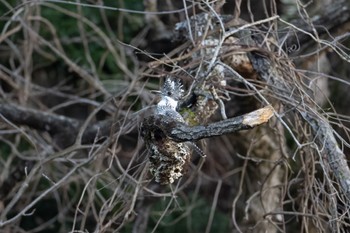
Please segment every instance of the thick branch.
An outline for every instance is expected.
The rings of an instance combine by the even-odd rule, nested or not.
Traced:
[[[349,200],[350,200],[350,170],[347,164],[346,158],[344,154],[340,148],[333,134],[333,130],[328,122],[323,122],[315,116],[313,116],[306,112],[301,113],[301,114],[305,120],[309,123],[313,130],[315,135],[317,136],[317,141],[320,146],[321,152],[327,156],[329,166],[333,172],[334,175],[339,182],[340,186]]]
[[[184,123],[176,121],[168,116],[162,115],[152,115],[144,120],[143,127],[147,129],[154,129],[159,128],[169,137],[173,140],[177,142],[194,141],[199,140],[205,138],[213,137],[235,132],[242,130],[249,129],[267,122],[273,115],[273,108],[270,106],[265,107],[247,114],[217,122],[215,122],[205,126],[201,125],[197,126],[190,126]]]
[[[51,113],[44,112],[11,104],[0,104],[0,121],[8,121],[14,124],[19,125],[24,125],[37,130],[42,131],[46,131],[53,135],[58,135],[64,141],[63,143],[65,147],[73,143],[83,123],[82,121],[81,121],[64,116]],[[82,143],[91,143],[96,137],[96,135],[100,136],[108,136],[111,130],[113,124],[112,120],[107,120],[99,122],[89,125],[85,130],[82,139]]]
[[[311,127],[319,148],[323,148],[323,152],[327,158],[325,162],[327,163],[334,174],[341,187],[343,193],[350,201],[350,170],[347,164],[346,157],[339,147],[334,136],[332,127],[329,122],[328,122],[321,117],[315,114],[311,114],[315,107],[311,99],[309,99],[307,95],[302,95],[294,90],[298,80],[291,72],[289,78],[287,72],[292,70],[286,69],[283,74],[279,71],[274,63],[270,61],[267,57],[252,53],[250,56],[250,60],[254,68],[263,80],[265,80],[272,93],[274,93],[278,96],[282,96],[286,98],[282,103],[289,108],[293,108],[301,114],[305,120]],[[280,63],[280,67],[288,69],[289,63]],[[306,105],[300,106],[300,99],[305,104]],[[295,85],[292,85],[288,82],[295,83]]]
[[[11,104],[0,104],[0,114],[5,118],[11,122],[17,125],[25,125],[38,130],[43,131],[47,131],[51,133],[56,133],[64,131],[68,129],[71,130],[77,130],[81,123],[77,120],[60,115],[53,114],[40,111],[32,109],[26,108]]]
[[[340,0],[342,1],[335,2],[323,9],[323,11],[313,17],[312,23],[320,37],[329,37],[330,32],[333,37],[340,34],[344,34],[349,30],[346,27],[350,21],[350,1],[346,0]],[[302,47],[301,49],[294,50],[298,53],[310,47],[310,43],[314,43],[313,39],[308,35],[304,33],[307,32],[314,35],[314,31],[309,22],[305,22],[304,18],[292,23],[304,31],[295,31],[296,34],[288,38],[286,45],[288,47],[295,45]]]

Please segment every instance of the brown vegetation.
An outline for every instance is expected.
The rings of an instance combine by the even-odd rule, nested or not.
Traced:
[[[257,232],[349,232],[350,171],[347,162],[349,156],[348,101],[350,2],[339,0],[324,8],[328,1],[311,2],[272,0],[258,2],[237,0],[217,1],[114,1],[110,3],[100,1],[85,3],[69,1],[0,1],[0,45],[0,232]],[[156,115],[157,91],[167,76],[182,82],[184,91],[177,110],[184,119],[180,122],[164,115]],[[155,144],[169,157],[184,146],[188,157],[179,163],[181,174],[174,179],[155,179],[150,172],[149,154]],[[162,163],[151,161],[152,169]]]

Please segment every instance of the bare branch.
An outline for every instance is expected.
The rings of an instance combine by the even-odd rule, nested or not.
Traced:
[[[54,114],[33,109],[22,107],[12,104],[0,104],[0,117],[9,121],[15,124],[28,126],[29,127],[41,131],[46,131],[53,135],[58,135],[62,138],[64,138],[63,146],[67,146],[73,143],[76,137],[83,122],[78,120],[61,115]],[[110,132],[112,124],[112,120],[106,120],[89,125],[83,134],[82,143],[91,143],[96,138],[97,132],[101,136],[107,136]]]
[[[190,126],[184,123],[176,121],[173,119],[165,115],[153,115],[145,119],[143,123],[143,128],[150,130],[153,130],[157,128],[161,129],[163,132],[173,140],[177,142],[195,141],[198,140],[211,137],[218,136],[235,132],[242,130],[249,129],[267,122],[273,115],[273,109],[270,105],[247,114],[208,124],[209,125]]]
[[[321,148],[325,147],[322,153],[324,153],[327,159],[323,163],[328,164],[340,185],[343,193],[350,201],[350,170],[347,164],[344,153],[340,149],[335,139],[332,128],[329,122],[324,120],[321,116],[312,112],[316,112],[313,108],[314,104],[310,96],[306,92],[298,80],[298,75],[289,68],[291,64],[287,63],[279,63],[280,68],[279,68],[272,64],[275,62],[273,57],[262,56],[256,53],[252,53],[250,58],[255,70],[259,73],[260,77],[266,81],[269,85],[269,87],[273,93],[280,94],[286,98],[287,97],[286,93],[289,93],[289,99],[293,99],[295,101],[282,101],[282,103],[289,108],[294,108],[305,120],[311,127],[313,131],[312,133],[316,139],[317,146]],[[298,91],[294,92],[295,86],[298,86]],[[281,67],[290,70],[285,70],[281,71]],[[304,105],[300,105],[301,102],[306,104]],[[294,85],[289,85],[291,81]],[[283,76],[288,73],[287,77]],[[289,83],[285,81],[289,79]]]
[[[13,123],[21,125],[26,125],[32,128],[43,131],[47,131],[51,133],[56,133],[68,130],[75,130],[79,128],[80,122],[77,120],[63,116],[40,111],[32,109],[21,107],[17,105],[11,104],[0,104],[0,114],[7,119]]]
[[[339,32],[343,33],[344,30],[339,30],[344,27],[345,27],[350,20],[350,2],[346,0],[342,0],[334,3],[328,7],[327,7],[315,17],[313,17],[312,23],[320,36],[326,35],[327,37],[330,33],[335,34],[339,34]],[[304,48],[309,49],[311,43],[315,42],[314,38],[312,38],[313,33],[313,29],[308,22],[307,24],[304,19],[300,19],[297,21],[291,23],[296,26],[295,27],[296,32],[295,36],[289,36],[285,45],[288,49],[292,46],[297,45],[298,49],[295,49],[295,51],[303,52]],[[300,46],[303,49],[299,49]],[[289,52],[294,52],[293,50]]]
[[[328,122],[322,120],[306,112],[299,113],[304,117],[305,120],[309,123],[313,130],[315,136],[319,145],[319,149],[327,158],[327,162],[333,173],[339,183],[341,188],[350,202],[350,170],[347,164],[346,158],[343,152],[340,148],[333,134],[333,130]]]

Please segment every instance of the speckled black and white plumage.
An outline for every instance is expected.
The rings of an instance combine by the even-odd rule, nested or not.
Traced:
[[[160,102],[157,105],[155,112],[156,115],[165,115],[171,118],[181,122],[184,122],[184,120],[180,113],[179,114],[176,110],[177,105],[177,101],[167,96],[162,96],[162,98]]]
[[[149,151],[150,171],[154,177],[156,182],[163,184],[167,184],[171,183],[183,176],[184,170],[184,166],[191,155],[191,150],[187,143],[179,143],[174,141],[169,137],[165,135],[157,123],[157,119],[161,118],[162,116],[166,116],[176,122],[184,122],[183,117],[176,110],[178,102],[182,96],[183,92],[181,82],[169,78],[165,80],[164,85],[161,90],[161,99],[157,105],[154,114],[144,120],[141,128],[141,132],[145,142],[146,146]]]
[[[189,158],[190,153],[190,149],[186,143],[177,143],[173,141],[168,138],[164,138],[163,140],[155,141],[149,144],[150,156],[149,155],[150,167],[150,171],[154,177],[156,182],[162,184],[166,184],[171,183],[183,176],[184,170],[184,166]]]
[[[185,122],[182,116],[177,112],[177,108],[178,102],[181,98],[183,94],[183,91],[182,86],[179,80],[174,79],[170,78],[167,78],[164,83],[163,87],[161,89],[161,99],[157,105],[155,114],[160,115],[166,115],[181,122]]]
[[[163,96],[167,96],[175,100],[175,101],[179,101],[182,98],[183,94],[183,87],[179,79],[167,78],[166,78],[163,85],[161,89],[161,95]]]

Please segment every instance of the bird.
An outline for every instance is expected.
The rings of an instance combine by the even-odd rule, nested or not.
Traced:
[[[141,128],[141,134],[149,151],[150,172],[154,177],[156,182],[163,184],[171,184],[181,177],[186,171],[186,167],[191,158],[193,148],[201,155],[205,158],[205,154],[192,142],[176,142],[170,137],[164,134],[161,128],[158,124],[158,120],[164,116],[168,119],[169,118],[174,121],[185,123],[185,121],[181,115],[177,110],[178,104],[183,96],[183,89],[179,80],[168,77],[166,78],[160,91],[155,91],[160,95],[160,100],[156,106],[154,114],[144,119]]]

